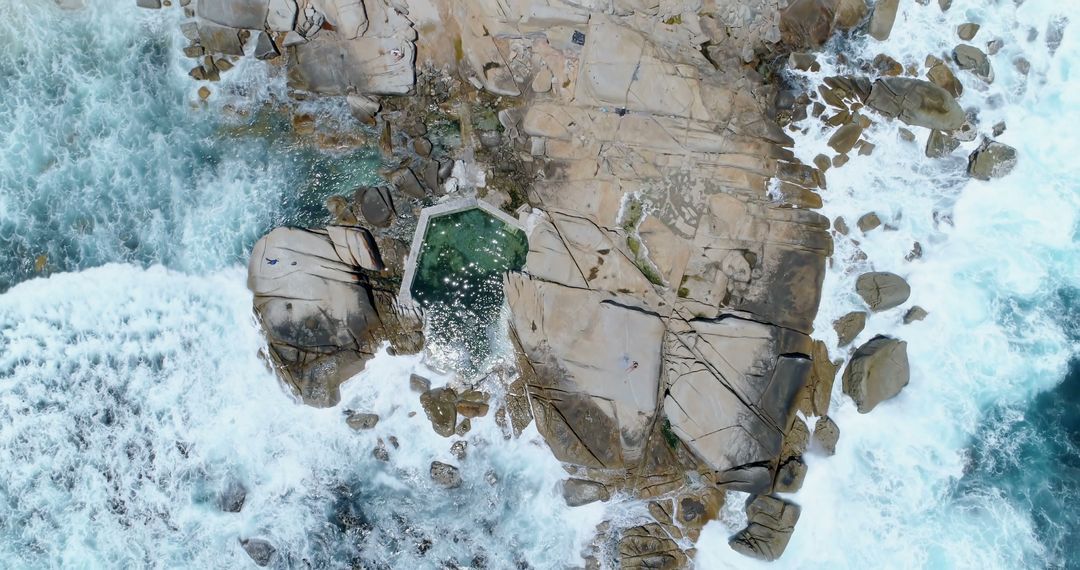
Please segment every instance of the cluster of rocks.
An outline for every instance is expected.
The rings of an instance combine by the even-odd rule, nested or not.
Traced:
[[[833,157],[822,154],[815,157],[814,164],[823,171],[846,164],[853,150],[862,155],[870,155],[876,147],[862,135],[874,122],[863,109],[869,109],[887,118],[897,119],[910,126],[930,129],[925,150],[926,157],[946,158],[964,143],[978,138],[977,114],[965,112],[956,101],[964,88],[956,73],[965,70],[981,82],[990,83],[994,77],[989,57],[1002,47],[1001,39],[987,42],[987,52],[969,43],[960,43],[948,54],[928,55],[924,63],[925,79],[917,77],[920,70],[916,64],[903,65],[883,52],[861,66],[870,76],[852,75],[827,77],[816,92],[800,94],[784,93],[779,100],[783,121],[798,121],[810,114],[834,129],[827,143],[836,153]],[[871,11],[862,0],[844,0],[840,2],[795,2],[807,11],[816,10],[817,19],[800,12],[801,21],[826,21],[831,10],[836,9],[836,28],[853,32],[863,30],[876,39],[887,39],[894,23],[898,1],[877,1]],[[1004,132],[1005,124],[999,123],[983,136],[982,142],[968,154],[967,172],[973,179],[988,180],[1008,174],[1016,164],[1016,150],[993,139]],[[821,68],[812,54],[797,52],[790,55],[788,65],[792,70],[817,71]],[[980,27],[972,22],[959,26],[957,33],[962,42],[970,42],[976,35]],[[823,24],[812,34],[807,32],[796,38],[804,45],[817,46],[825,28]],[[904,128],[902,135],[909,140],[915,140],[915,134]]]
[[[526,216],[530,250],[524,268],[504,279],[519,376],[496,401],[483,391],[434,388],[421,377],[410,381],[434,430],[445,437],[460,436],[491,409],[509,437],[532,421],[571,476],[562,489],[568,504],[577,506],[625,493],[645,500],[653,521],[628,528],[604,525],[590,555],[631,568],[686,568],[694,550],[684,548],[721,509],[726,491],[746,491],[748,526],[731,538],[732,549],[771,561],[783,554],[800,508],[780,495],[800,489],[811,450],[832,454],[840,432],[827,414],[838,363],[831,360],[825,343],[811,339],[827,257],[833,253],[829,220],[817,213],[825,170],[875,148],[863,135],[871,120],[864,109],[939,133],[930,138],[973,136],[972,120],[954,100],[961,86],[943,60],[919,80],[887,55],[875,61],[875,77],[831,77],[817,94],[778,93],[766,64],[789,52],[819,48],[836,30],[866,30],[878,40],[890,35],[897,0],[880,0],[871,11],[862,0],[750,0],[734,10],[712,0],[653,2],[646,0],[409,0],[200,0],[188,5],[189,55],[202,58],[193,78],[210,80],[245,54],[281,62],[294,95],[344,96],[356,117],[375,126],[388,168],[386,185],[328,201],[336,224],[322,229],[278,228],[256,243],[249,265],[249,283],[268,342],[268,356],[286,383],[310,406],[336,405],[339,385],[359,371],[383,341],[400,353],[422,348],[421,314],[395,301],[418,206],[457,189],[448,150],[438,148],[427,131],[431,120],[451,118],[461,126],[459,158],[476,157],[491,176],[482,192],[509,211]],[[842,385],[864,412],[897,393],[907,381],[906,344],[877,336],[853,352]],[[838,155],[801,164],[780,124],[812,113],[836,128],[828,142]],[[906,302],[910,290],[897,275],[877,273],[861,277],[858,288],[870,311],[886,311]],[[973,173],[1005,174],[1010,153],[989,141],[972,157]],[[842,344],[852,343],[865,325],[865,312],[837,321]],[[462,483],[456,467],[434,461],[430,477],[449,489]],[[976,55],[963,48],[953,60],[981,77],[987,75]],[[375,426],[377,415],[353,413],[346,420],[355,430]],[[790,65],[812,70],[813,56],[796,52]],[[875,215],[858,222],[864,232],[882,224]],[[459,440],[450,451],[461,460],[467,447]],[[812,434],[802,417],[818,418]],[[384,444],[374,454],[389,458]]]

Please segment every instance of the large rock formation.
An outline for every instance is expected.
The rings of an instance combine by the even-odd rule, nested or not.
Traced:
[[[288,51],[288,76],[290,88],[328,95],[361,94],[407,94],[415,82],[415,46],[416,32],[407,16],[389,0],[200,0],[196,5],[199,45],[208,52],[243,56],[245,44],[253,37],[259,57],[274,57]]]
[[[394,303],[396,292],[380,281],[380,274],[384,267],[371,234],[361,228],[333,226],[320,230],[277,228],[256,243],[248,267],[248,285],[254,294],[254,308],[268,339],[268,355],[284,380],[305,403],[316,406],[332,406],[339,400],[338,386],[360,371],[384,340],[389,340],[396,350],[413,353],[420,348],[422,340],[418,315],[400,310]]]
[[[575,503],[623,491],[649,500],[655,522],[616,532],[618,557],[627,567],[684,567],[688,556],[679,545],[718,513],[722,490],[743,490],[759,496],[749,505],[750,525],[732,544],[738,550],[771,560],[781,555],[799,509],[768,494],[796,489],[805,469],[806,425],[794,416],[797,406],[825,415],[835,367],[810,338],[831,241],[828,220],[819,214],[822,172],[795,159],[788,138],[773,121],[775,91],[754,69],[788,47],[817,47],[831,34],[839,9],[848,28],[867,12],[861,2],[749,0],[737,10],[680,2],[521,0],[420,1],[382,0],[201,0],[197,34],[206,50],[240,54],[253,34],[263,54],[285,54],[290,87],[300,91],[347,96],[356,116],[368,119],[389,101],[374,96],[406,93],[414,86],[413,55],[455,70],[469,86],[502,97],[496,122],[462,115],[463,136],[481,158],[497,161],[489,191],[504,191],[531,205],[528,257],[524,269],[506,276],[505,289],[522,376],[500,416],[519,431],[530,412],[554,453],[588,492],[570,497]],[[333,405],[339,384],[360,368],[383,338],[404,349],[417,348],[414,324],[390,301],[373,235],[392,225],[399,200],[369,189],[334,212],[342,226],[318,230],[277,229],[257,244],[249,267],[258,313],[270,339],[270,355],[289,384],[311,405]],[[953,124],[953,107],[928,83],[875,97],[905,120]],[[441,182],[441,168],[426,159],[432,144],[414,139],[415,156],[388,177],[402,199],[422,199]],[[449,433],[460,411],[434,392],[425,392],[425,410],[440,433]],[[866,101],[878,87],[865,80],[837,80],[833,101]],[[836,143],[847,151],[858,145],[862,127],[852,127]],[[704,485],[689,489],[686,473],[695,472]],[[390,126],[385,124],[384,151],[393,146]]]

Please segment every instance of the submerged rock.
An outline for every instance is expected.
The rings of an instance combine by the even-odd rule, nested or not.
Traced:
[[[240,513],[246,500],[247,489],[240,481],[234,480],[230,480],[219,497],[219,507],[223,512]]]
[[[462,483],[458,468],[438,461],[433,461],[430,466],[429,474],[432,480],[439,485],[445,488],[458,488]]]
[[[874,312],[884,311],[898,306],[906,302],[910,295],[910,287],[904,279],[894,273],[886,272],[871,272],[859,276],[856,282],[856,291]]]
[[[278,550],[269,541],[259,538],[254,538],[250,539],[240,539],[241,546],[257,566],[264,567],[268,566],[272,562]]]
[[[800,506],[772,496],[761,495],[750,498],[746,509],[748,526],[732,537],[729,543],[734,550],[748,556],[768,561],[777,560],[783,554],[801,512]]]
[[[377,424],[380,418],[377,414],[371,413],[364,413],[352,412],[347,416],[346,421],[347,425],[355,431],[366,430],[374,428]]]
[[[1018,159],[1016,150],[1012,147],[992,140],[986,140],[969,156],[967,172],[971,177],[985,181],[1005,176],[1011,172],[1017,163]]]
[[[907,342],[879,335],[861,346],[857,349],[843,374],[843,391],[855,401],[860,413],[868,413],[880,403],[896,396],[909,383],[909,365],[907,355]]]
[[[867,233],[881,226],[882,222],[879,217],[875,212],[870,212],[860,217],[857,221],[857,225],[862,233]]]

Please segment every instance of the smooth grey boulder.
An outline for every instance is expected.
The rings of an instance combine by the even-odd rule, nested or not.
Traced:
[[[969,157],[967,173],[975,179],[987,181],[996,178],[1002,177],[1010,173],[1018,162],[1016,148],[991,140],[985,140]]]
[[[582,479],[572,478],[562,482],[562,494],[567,505],[573,507],[585,505],[598,501],[607,501],[610,497],[609,493],[604,485],[596,482]]]
[[[869,9],[864,0],[839,0],[836,9],[836,18],[834,23],[837,28],[845,30],[850,29],[858,25],[868,13]]]
[[[934,83],[917,79],[901,77],[886,77],[875,81],[866,103],[872,108],[890,117],[898,118],[906,124],[947,131],[958,129],[962,126],[966,118],[964,111],[949,92]]]
[[[862,345],[856,350],[843,374],[843,391],[855,401],[860,413],[868,413],[880,403],[896,396],[909,382],[909,364],[907,354],[907,343],[890,337],[879,335]]]
[[[787,546],[795,526],[801,513],[801,508],[797,505],[772,496],[759,495],[749,498],[746,510],[748,522],[747,527],[737,533],[729,542],[732,549],[747,556],[772,562],[780,558]]]
[[[240,539],[241,546],[257,566],[264,567],[268,566],[275,556],[277,550],[269,541],[258,538]]]
[[[439,485],[445,488],[457,488],[463,483],[457,467],[434,460],[431,464],[429,473],[432,480]]]
[[[856,291],[874,312],[884,311],[902,305],[910,296],[910,287],[904,279],[894,273],[886,272],[871,272],[858,276],[856,283]]]

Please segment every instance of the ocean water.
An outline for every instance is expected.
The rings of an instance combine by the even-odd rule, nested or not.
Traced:
[[[285,88],[269,66],[250,61],[227,73],[204,108],[187,76],[176,11],[146,12],[113,0],[91,1],[86,9],[65,12],[46,0],[0,1],[0,345],[0,568],[239,568],[251,565],[238,540],[263,537],[278,549],[275,567],[560,568],[573,564],[596,524],[607,516],[636,516],[632,505],[565,507],[555,487],[565,475],[533,428],[508,441],[490,418],[473,422],[466,459],[459,461],[430,429],[407,382],[414,371],[447,382],[415,357],[378,356],[364,373],[343,386],[341,405],[320,411],[296,404],[257,355],[263,341],[252,319],[242,264],[253,241],[275,224],[322,224],[324,198],[375,179],[378,158],[371,150],[320,152],[294,137],[287,120],[257,107],[283,102]],[[893,271],[907,277],[914,291],[909,305],[872,316],[855,346],[882,332],[908,341],[912,381],[900,396],[861,416],[836,384],[831,412],[842,432],[835,457],[808,456],[808,480],[792,498],[804,511],[780,568],[1073,568],[1080,559],[1080,315],[1080,167],[1075,127],[1080,121],[1075,64],[1080,58],[1079,21],[1060,27],[1067,5],[1046,0],[987,2],[956,0],[949,11],[904,1],[890,41],[837,38],[822,72],[793,79],[813,86],[827,75],[848,70],[835,54],[870,58],[884,51],[907,65],[952,49],[959,23],[981,23],[974,45],[1001,37],[993,85],[963,74],[965,108],[979,109],[980,132],[1003,119],[1008,130],[998,139],[1019,149],[1020,163],[1010,176],[987,183],[962,175],[968,143],[949,160],[923,158],[924,129],[915,144],[901,141],[897,124],[879,121],[868,135],[877,150],[829,173],[823,213],[853,221],[874,210],[892,228],[839,240],[815,329],[840,358],[831,321],[860,306],[853,280],[868,269]],[[731,552],[726,539],[742,525],[734,495],[722,520],[709,524],[698,544],[698,568],[749,568],[761,565]],[[427,477],[432,459],[460,466],[464,483],[459,490],[440,490]],[[825,149],[828,132],[807,120],[795,150],[806,161]],[[379,413],[376,429],[355,433],[343,423],[346,409]],[[224,490],[245,487],[244,509],[233,514],[218,507]],[[930,311],[924,322],[903,326],[900,316],[911,303]],[[331,101],[310,112],[347,122]],[[1011,63],[1019,56],[1032,65],[1025,77]],[[381,444],[390,456],[382,463],[371,452]],[[904,260],[917,240],[923,257]]]
[[[835,457],[809,456],[807,482],[791,499],[802,506],[802,515],[780,568],[1080,568],[1080,233],[1080,167],[1075,126],[1080,120],[1077,63],[1080,59],[1080,21],[1061,26],[1067,5],[1043,0],[989,2],[958,0],[943,14],[936,3],[902,2],[895,28],[887,41],[838,37],[829,46],[823,71],[791,78],[814,88],[826,76],[846,72],[882,52],[919,68],[928,53],[943,58],[959,42],[955,26],[970,21],[982,25],[972,44],[984,49],[988,40],[1001,39],[1004,45],[991,59],[996,78],[989,86],[964,71],[962,107],[977,111],[980,134],[1004,120],[1007,131],[997,139],[1018,149],[1019,163],[1010,176],[984,183],[965,177],[966,156],[979,141],[965,143],[951,158],[932,160],[922,155],[928,131],[915,127],[916,143],[901,140],[898,123],[878,120],[866,136],[877,147],[871,156],[855,156],[842,168],[828,170],[823,213],[832,218],[843,216],[853,231],[838,241],[815,328],[835,359],[879,333],[907,340],[912,380],[899,396],[863,416],[842,392],[838,374],[830,410],[842,433]],[[898,308],[873,315],[852,347],[838,350],[832,321],[863,306],[853,287],[856,276],[870,269],[898,273],[912,284],[911,301]],[[707,568],[757,567],[722,546],[735,523],[711,525],[701,546],[700,565]],[[827,149],[828,131],[811,118],[796,136],[796,153],[806,162]],[[854,222],[866,212],[875,211],[889,228],[861,235]],[[901,316],[914,303],[930,312],[925,321],[904,325]],[[1021,56],[1031,63],[1026,76],[1012,62]],[[922,258],[905,260],[916,241],[922,246]]]
[[[378,356],[363,374],[344,385],[340,406],[318,410],[297,404],[258,356],[263,340],[253,320],[244,264],[253,241],[276,224],[324,224],[324,198],[376,180],[378,154],[368,149],[322,152],[294,136],[288,119],[272,110],[284,100],[284,84],[271,66],[250,61],[225,74],[208,104],[200,104],[182,56],[178,9],[153,12],[134,9],[134,1],[92,0],[84,10],[64,11],[48,0],[0,1],[0,325],[0,568],[252,568],[239,540],[261,537],[277,548],[273,568],[550,568],[572,563],[604,513],[601,505],[568,511],[556,486],[566,475],[533,428],[507,441],[491,416],[476,420],[466,438],[445,439],[434,434],[407,382],[414,371],[442,384],[450,379],[425,368],[418,357]],[[453,491],[436,487],[427,473],[433,459],[459,466],[464,484]],[[354,432],[343,421],[349,409],[381,415],[373,430]],[[240,513],[224,512],[219,506],[226,491],[243,487],[247,495]],[[305,109],[318,117],[344,121],[341,102]],[[467,442],[466,459],[450,455],[452,441]],[[380,445],[388,451],[386,463],[372,455]]]

